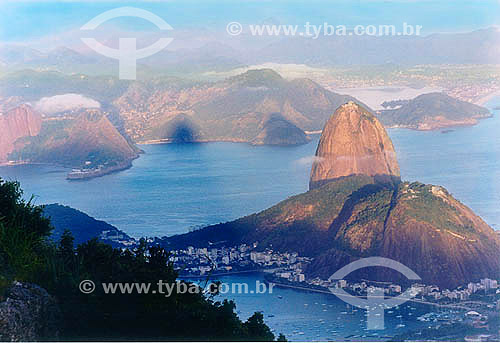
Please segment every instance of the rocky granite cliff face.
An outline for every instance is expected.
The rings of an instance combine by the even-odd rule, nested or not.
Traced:
[[[441,287],[451,288],[487,277],[500,278],[500,238],[491,227],[442,187],[414,182],[380,183],[379,174],[400,176],[392,144],[378,121],[357,105],[350,103],[339,108],[327,124],[318,148],[318,156],[326,159],[331,158],[331,163],[313,166],[313,175],[320,176],[313,181],[326,180],[323,184],[314,184],[310,191],[290,198],[264,211],[228,223],[211,226],[194,232],[169,238],[164,243],[169,247],[180,247],[189,245],[206,246],[214,242],[222,242],[226,245],[259,242],[259,248],[270,248],[280,251],[296,252],[314,258],[305,273],[310,277],[319,276],[326,279],[339,269],[359,258],[377,256],[389,258],[402,263],[416,272],[426,284],[435,284]],[[400,275],[386,268],[366,268],[357,274],[353,273],[354,278],[396,282],[406,282]],[[365,164],[361,156],[369,156],[370,164]]]
[[[100,154],[107,154],[121,160],[129,160],[137,157],[138,149],[131,144],[122,136],[105,115],[98,110],[93,110],[87,109],[79,116],[68,131],[68,140],[64,143],[73,147],[71,150],[87,156],[92,155],[95,151],[100,149]]]
[[[124,138],[104,114],[99,109],[86,109],[77,114],[75,119],[56,119],[44,121],[39,134],[34,137],[26,137],[23,141],[23,147],[13,152],[10,157],[22,161],[53,163],[77,167],[89,162],[91,167],[102,165],[113,165],[129,162],[138,156],[139,150]]]
[[[43,289],[33,284],[15,282],[9,289],[3,302],[0,302],[0,341],[29,342],[42,341],[57,338],[61,322],[61,313],[56,300]]]
[[[400,184],[395,191],[389,188],[374,188],[370,185],[362,187],[350,195],[328,229],[327,238],[331,243],[328,249],[322,252],[308,268],[308,274],[327,278],[341,267],[361,257],[380,256],[395,260],[409,267],[419,275],[425,283],[453,288],[485,277],[496,278],[500,277],[500,241],[493,229],[467,207],[454,198],[443,188],[439,186],[405,182]],[[373,269],[359,272],[357,277],[390,281],[401,281],[400,276],[385,269]]]
[[[16,147],[16,142],[19,138],[38,135],[41,129],[42,119],[40,114],[32,109],[29,105],[24,104],[11,109],[4,114],[0,114],[0,163],[8,161],[8,156]]]
[[[368,111],[356,103],[351,101],[339,107],[325,125],[316,153],[316,158],[312,167],[310,181],[310,189],[316,188],[334,179],[351,175],[363,175],[374,176],[380,181],[396,184],[399,180],[400,174],[395,151],[392,143],[381,123]]]

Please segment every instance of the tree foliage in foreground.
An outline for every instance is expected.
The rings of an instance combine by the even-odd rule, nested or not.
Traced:
[[[15,182],[5,182],[0,179],[0,298],[13,280],[37,283],[58,299],[63,316],[60,339],[65,340],[222,340],[245,341],[273,341],[275,337],[266,324],[261,313],[256,313],[244,323],[235,314],[235,305],[231,300],[219,302],[201,292],[178,292],[176,287],[170,297],[159,293],[138,294],[139,292],[106,294],[101,286],[104,283],[134,283],[151,284],[151,290],[156,290],[158,281],[166,283],[184,282],[177,280],[178,274],[169,260],[170,254],[162,248],[154,246],[148,247],[144,241],[134,250],[119,250],[93,239],[74,248],[73,238],[68,230],[56,245],[47,239],[52,229],[49,220],[43,217],[43,209],[23,200],[19,184]],[[82,280],[92,280],[97,287],[93,293],[85,294],[80,291],[79,285]],[[191,284],[185,284],[189,287],[196,287]],[[284,340],[284,336],[280,335],[280,340]]]

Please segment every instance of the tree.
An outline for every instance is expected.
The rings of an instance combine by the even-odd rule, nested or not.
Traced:
[[[44,241],[50,233],[52,229],[49,219],[43,217],[43,208],[32,204],[33,198],[26,202],[22,197],[23,193],[18,182],[6,182],[0,178],[0,288],[3,284],[4,289],[14,278],[21,281],[32,281],[37,271],[44,263]]]
[[[287,342],[287,340],[285,336],[286,335],[284,335],[281,333],[280,333],[278,338],[277,341],[278,342]]]
[[[33,203],[33,197],[31,197],[29,201],[25,201],[22,197],[23,193],[18,182],[9,182],[5,181],[0,178],[0,222],[17,228],[27,234],[33,234],[35,239],[37,239],[48,236],[53,229],[48,218],[43,217],[43,206],[35,206]]]
[[[243,325],[247,332],[249,338],[256,341],[274,341],[275,338],[269,327],[264,323],[264,315],[260,312],[255,312]]]

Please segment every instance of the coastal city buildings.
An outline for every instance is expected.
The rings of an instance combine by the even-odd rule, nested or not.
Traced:
[[[278,252],[270,249],[258,250],[258,242],[249,245],[243,244],[233,247],[196,248],[191,246],[183,250],[173,251],[172,260],[180,270],[180,275],[189,276],[219,275],[226,273],[257,271],[265,272],[269,281],[279,284],[326,290],[330,288],[343,288],[356,295],[365,295],[380,286],[376,283],[370,283],[369,281],[353,282],[346,280],[335,280],[331,281],[319,278],[308,278],[305,272],[306,268],[313,259],[306,257],[301,257],[298,253]],[[452,290],[448,289],[441,289],[437,286],[417,283],[413,284],[409,287],[410,293],[418,301],[440,304],[455,304],[453,303],[480,301],[482,296],[493,295],[500,293],[499,281],[486,278],[474,283],[470,283]],[[394,283],[382,287],[385,294],[394,296],[400,294],[404,291],[404,286]],[[491,307],[499,306],[497,302],[492,302]]]

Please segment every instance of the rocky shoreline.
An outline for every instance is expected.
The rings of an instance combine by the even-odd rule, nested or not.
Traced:
[[[251,140],[228,138],[224,138],[216,139],[218,138],[210,139],[196,139],[192,141],[186,142],[177,142],[168,138],[163,139],[158,139],[139,141],[134,144],[141,145],[158,145],[162,144],[185,143],[222,143],[220,142],[229,143],[244,143],[257,146],[266,145],[277,145],[275,144],[256,144]],[[308,137],[312,135],[316,135],[321,133],[321,129],[320,131],[314,131],[308,132],[304,131],[305,135]],[[294,146],[309,143],[310,139],[308,141],[303,143],[295,144],[284,144],[279,146]]]
[[[478,124],[480,120],[491,118],[494,116],[490,113],[489,115],[480,115],[470,118],[466,120],[459,121],[445,120],[441,121],[433,120],[430,122],[423,122],[416,125],[383,125],[387,129],[407,129],[419,131],[434,131],[446,129],[451,128],[466,127],[473,126]]]

